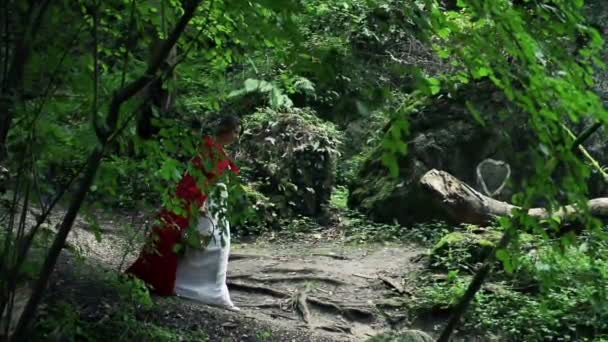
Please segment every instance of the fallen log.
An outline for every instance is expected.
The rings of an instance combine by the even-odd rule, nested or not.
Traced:
[[[521,208],[506,202],[496,200],[482,194],[450,174],[444,171],[433,169],[422,176],[419,182],[421,186],[438,206],[444,209],[447,215],[453,220],[459,223],[465,223],[479,225],[487,225],[493,223],[497,218],[512,215]],[[581,209],[573,205],[567,205],[551,213],[546,208],[533,208],[528,210],[527,214],[532,217],[543,219],[549,218],[549,216],[558,217],[563,221],[571,220],[581,213]],[[599,218],[608,218],[608,198],[595,198],[588,201],[589,214]]]

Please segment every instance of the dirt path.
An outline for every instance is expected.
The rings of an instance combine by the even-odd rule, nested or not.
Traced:
[[[247,246],[235,249],[233,256],[255,255],[231,261],[229,275],[232,293],[236,303],[248,314],[263,315],[293,325],[314,331],[318,330],[334,332],[338,337],[355,341],[364,340],[390,328],[387,318],[379,312],[380,306],[386,309],[392,304],[389,299],[395,294],[408,292],[402,275],[416,271],[417,265],[411,261],[421,253],[413,248],[376,246],[358,247],[341,247],[334,243],[324,243],[314,247],[307,244],[290,243],[278,246]]]
[[[402,308],[402,298],[408,294],[408,275],[412,275],[422,267],[416,260],[425,250],[415,246],[378,245],[346,246],[329,231],[315,238],[305,238],[277,239],[271,242],[256,242],[248,244],[234,244],[229,265],[229,285],[234,302],[242,310],[236,313],[177,298],[157,298],[169,314],[156,319],[171,321],[170,316],[184,324],[201,324],[221,341],[361,341],[407,323],[407,315]],[[121,223],[103,217],[99,222],[104,236],[99,242],[85,220],[79,219],[69,239],[69,245],[81,255],[110,269],[124,268],[135,258],[138,248],[129,247],[118,227]]]

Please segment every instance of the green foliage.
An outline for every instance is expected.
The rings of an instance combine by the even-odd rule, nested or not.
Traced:
[[[346,241],[360,244],[380,242],[390,242],[417,243],[426,246],[432,246],[447,232],[454,229],[443,222],[436,222],[423,224],[419,224],[409,227],[404,227],[398,224],[385,224],[373,222],[361,214],[350,210],[345,210],[342,214],[343,224],[345,231]]]
[[[493,275],[490,282],[486,284],[476,298],[472,308],[466,315],[463,329],[471,333],[484,334],[488,332],[502,340],[516,340],[522,336],[532,341],[553,340],[557,338],[566,341],[589,341],[605,338],[608,332],[605,290],[608,283],[608,265],[605,257],[606,243],[594,241],[591,236],[583,236],[581,246],[569,246],[560,251],[554,248],[550,242],[530,244],[522,244],[521,255],[512,274],[500,272]],[[439,277],[429,274],[421,277],[417,300],[411,304],[419,313],[451,310],[462,295],[470,279],[469,275],[461,275],[458,270],[453,270],[445,277]],[[452,255],[450,261],[455,268],[466,270],[467,262]],[[589,256],[589,250],[594,243],[600,255]],[[460,252],[463,256],[468,252],[456,250],[454,254]]]
[[[504,0],[482,5],[476,2],[462,1],[458,2],[461,11],[443,11],[435,1],[422,1],[424,6],[412,7],[410,15],[416,18],[422,32],[431,33],[427,38],[434,43],[439,54],[456,66],[458,71],[453,74],[446,74],[444,88],[448,94],[461,83],[466,83],[470,80],[489,78],[509,99],[529,114],[530,122],[540,141],[537,157],[551,156],[555,161],[548,164],[539,164],[538,175],[523,198],[517,198],[517,202],[523,204],[543,198],[554,204],[557,194],[548,177],[554,170],[557,160],[564,165],[568,173],[561,180],[569,193],[568,200],[578,202],[584,194],[584,183],[588,173],[587,167],[569,151],[571,141],[558,126],[566,119],[577,121],[584,115],[590,115],[601,121],[606,119],[606,111],[602,102],[592,89],[594,66],[603,64],[599,57],[603,40],[595,30],[585,25],[581,12],[582,3],[569,2],[528,8]],[[406,117],[401,117],[393,122],[392,134],[387,135],[385,162],[392,171],[396,171],[395,155],[406,151],[399,143],[399,136],[407,126]],[[437,93],[437,88],[442,82],[435,78],[427,78],[427,87],[418,88],[430,95]],[[579,35],[586,40],[583,45],[575,41]],[[556,104],[549,108],[546,103]]]
[[[353,182],[357,177],[359,170],[362,166],[367,157],[367,154],[362,153],[345,160],[343,159],[339,161],[337,166],[336,183],[342,186],[347,186]]]
[[[397,224],[392,225],[376,223],[358,214],[352,213],[346,220],[345,224],[347,228],[346,235],[346,242],[353,242],[361,244],[377,242],[395,242],[407,240],[404,228]]]
[[[490,231],[479,233],[475,233],[470,231],[456,231],[443,236],[433,247],[431,251],[431,265],[434,267],[446,268],[448,270],[452,270],[456,269],[473,271],[478,263],[482,262],[486,256],[490,253],[501,236],[500,231]]]
[[[336,182],[341,185],[349,186],[357,179],[358,173],[364,162],[371,156],[374,149],[381,141],[383,130],[391,116],[390,112],[393,111],[396,104],[391,102],[386,104],[383,110],[374,111],[366,117],[352,121],[344,128],[345,141],[350,142],[347,144],[343,144],[341,149],[342,155],[337,165]]]
[[[88,281],[96,281],[97,285],[86,287],[91,291],[102,291],[106,294],[91,306],[96,308],[95,312],[87,315],[82,315],[87,309],[87,300],[80,302],[76,297],[64,296],[49,306],[36,324],[35,338],[51,341],[58,341],[66,339],[84,341],[96,341],[109,338],[119,341],[146,340],[155,341],[204,341],[208,339],[202,331],[189,331],[161,326],[154,323],[143,321],[137,318],[138,312],[155,308],[145,284],[140,280],[114,273],[108,273],[101,276],[97,274],[89,277]],[[76,269],[82,271],[83,266]]]
[[[263,94],[266,99],[266,105],[267,105],[274,110],[287,110],[293,107],[293,101],[289,98],[288,94],[301,93],[314,96],[315,91],[314,84],[305,78],[301,77],[294,78],[283,78],[284,85],[288,89],[284,89],[275,83],[270,83],[266,81],[254,79],[249,79],[245,80],[243,88],[233,91],[228,96],[229,99],[255,93]]]
[[[273,335],[273,331],[267,328],[266,328],[258,331],[257,330],[256,336],[259,341],[267,341],[272,339]]]
[[[460,70],[455,74],[446,75],[447,90],[469,80],[488,78],[514,103],[527,113],[540,142],[537,152],[539,160],[549,157],[554,160],[549,163],[539,163],[535,179],[529,183],[529,191],[515,198],[517,203],[527,205],[541,198],[555,204],[558,194],[550,177],[558,161],[567,171],[561,179],[561,187],[568,192],[567,199],[571,202],[580,202],[585,194],[585,181],[589,173],[586,165],[570,151],[571,138],[558,126],[566,119],[577,121],[584,115],[589,115],[601,121],[606,119],[606,110],[602,102],[592,88],[594,67],[604,65],[599,58],[602,46],[602,40],[597,31],[586,25],[581,12],[583,2],[566,2],[527,8],[507,1],[498,1],[488,5],[465,1],[458,2],[461,11],[442,11],[434,1],[427,1],[424,14],[418,14],[429,19],[421,29],[433,34],[437,49]],[[584,44],[576,41],[577,37],[584,37]],[[546,103],[556,104],[547,108]]]
[[[198,330],[193,331],[163,326],[139,320],[129,313],[114,312],[105,318],[103,322],[91,322],[81,318],[78,309],[74,304],[67,302],[60,302],[48,309],[41,321],[37,323],[34,338],[47,341],[77,340],[82,341],[97,341],[110,338],[116,341],[132,341],[136,340],[155,341],[208,341],[208,337],[205,332]]]
[[[412,90],[416,64],[427,66],[436,65],[430,49],[419,42],[416,38],[418,30],[407,15],[405,9],[415,5],[414,1],[403,0],[381,1],[369,1],[365,0],[345,1],[326,0],[328,1],[305,1],[305,12],[299,18],[307,50],[291,66],[291,70],[311,80],[317,87],[317,98],[307,104],[317,109],[322,116],[333,121],[346,124],[357,118],[368,118],[374,109],[384,107],[386,99],[391,98],[393,93]]]
[[[444,10],[438,1],[427,0],[409,8],[409,13],[438,55],[455,66],[453,70],[437,77],[427,77],[418,88],[424,95],[431,96],[442,92],[449,97],[460,86],[474,80],[488,79],[514,104],[528,115],[528,122],[540,142],[531,148],[536,157],[534,177],[525,182],[525,190],[513,197],[513,202],[527,209],[540,201],[554,211],[563,200],[586,209],[587,182],[591,168],[572,150],[573,139],[561,126],[564,121],[578,122],[587,116],[605,124],[608,118],[608,112],[599,96],[593,88],[596,69],[604,66],[602,59],[603,42],[599,33],[585,21],[583,14],[583,1],[529,2],[517,2],[505,0],[486,2],[461,0],[457,2],[455,10]],[[566,283],[560,288],[544,293],[542,297],[523,305],[523,310],[514,306],[512,313],[522,320],[515,322],[500,318],[509,324],[501,326],[508,334],[520,327],[517,335],[533,340],[558,338],[577,338],[602,335],[603,321],[598,315],[604,306],[596,301],[593,291],[576,296]],[[399,172],[397,157],[407,151],[402,135],[408,134],[407,110],[396,117],[384,141],[384,163],[394,176]],[[502,227],[516,236],[521,232],[533,231],[548,239],[547,230],[558,230],[561,222],[553,218],[541,224],[527,216],[524,209],[512,219],[500,220]],[[462,293],[463,283],[460,278],[457,283],[451,282],[449,289],[442,286],[433,292],[439,301],[453,303]],[[515,247],[497,253],[507,270],[516,270],[521,251]],[[581,214],[581,223],[598,241],[605,238],[597,221]],[[568,320],[575,307],[587,307],[591,312],[576,323]],[[556,245],[574,249],[581,245],[581,239],[561,239]],[[555,269],[552,277],[544,277],[542,285],[548,288],[562,275]],[[514,296],[511,301],[521,305],[530,299]],[[486,311],[473,320],[481,321],[491,315],[491,311]],[[531,322],[539,322],[534,331],[528,331]],[[479,120],[481,116],[469,105],[472,115]],[[579,288],[584,286],[583,280],[576,278]],[[596,258],[595,250],[591,249],[588,255]],[[474,311],[483,310],[484,306],[479,304]],[[500,298],[502,309],[507,298]],[[449,241],[463,236],[451,235]],[[555,248],[558,256],[564,249]],[[559,178],[552,177],[559,171]]]
[[[333,190],[330,203],[332,207],[337,209],[346,210],[347,208],[348,193],[348,189],[342,186],[338,186]]]
[[[21,283],[35,280],[43,264],[46,253],[46,249],[55,233],[55,231],[51,229],[47,223],[43,223],[40,228],[40,232],[34,238],[32,242],[32,248],[28,257],[20,269],[17,279]],[[8,229],[3,229],[0,233],[0,256],[6,258],[7,266],[14,267],[14,263],[17,258],[17,247],[14,239],[7,238],[8,234]],[[67,246],[65,247],[78,256],[78,251],[74,250],[73,246]],[[0,277],[0,287],[5,285],[6,277]],[[3,215],[6,215],[5,208],[1,209]]]

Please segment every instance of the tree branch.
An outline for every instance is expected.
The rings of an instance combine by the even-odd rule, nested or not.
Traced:
[[[29,326],[35,315],[36,310],[41,300],[49,279],[77,215],[93,182],[110,137],[114,132],[118,123],[120,108],[122,104],[133,96],[147,84],[159,69],[161,64],[177,41],[196,11],[201,1],[187,1],[184,5],[184,13],[169,37],[151,63],[143,76],[134,81],[114,94],[107,117],[106,138],[101,141],[101,145],[94,148],[89,157],[84,174],[79,186],[70,202],[69,208],[64,217],[46,258],[35,285],[31,296],[21,316],[12,340],[16,342],[26,340],[28,334]]]
[[[184,13],[167,39],[161,46],[156,55],[152,59],[147,69],[143,75],[115,93],[111,102],[106,124],[108,130],[113,131],[117,122],[121,105],[135,95],[152,81],[156,73],[176,43],[195,13],[197,8],[201,1],[187,1],[184,5]],[[106,140],[109,136],[110,132],[106,132],[105,136]]]

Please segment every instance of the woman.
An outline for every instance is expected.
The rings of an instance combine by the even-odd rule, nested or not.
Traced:
[[[178,205],[172,209],[163,208],[159,215],[161,223],[153,228],[151,238],[144,248],[140,256],[126,272],[141,279],[149,285],[155,293],[165,296],[176,294],[180,296],[211,304],[220,305],[236,310],[229,297],[226,285],[226,270],[230,245],[228,222],[223,218],[218,217],[217,213],[222,209],[222,204],[208,198],[209,191],[218,187],[225,189],[225,185],[217,182],[226,171],[238,173],[239,169],[229,158],[223,148],[236,140],[240,133],[241,126],[238,117],[224,117],[219,123],[214,138],[206,136],[199,149],[199,154],[191,161],[190,170],[184,174],[177,187],[175,195]],[[207,246],[203,245],[201,250],[186,249],[185,254],[180,258],[177,253],[178,249],[183,247],[182,240],[187,229],[189,233],[210,237]]]

